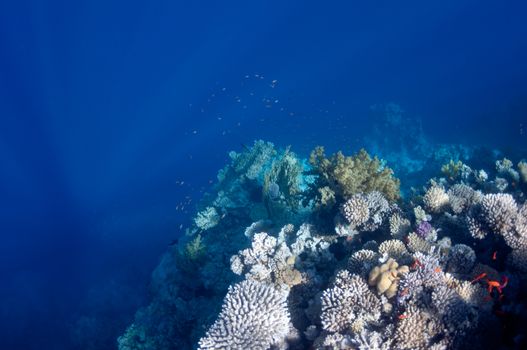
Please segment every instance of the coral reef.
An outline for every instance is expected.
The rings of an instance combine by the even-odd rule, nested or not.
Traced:
[[[425,171],[430,164],[434,165],[437,177],[423,177],[410,196],[399,198],[399,182],[382,162],[363,151],[349,158],[339,152],[327,158],[322,147],[315,148],[308,160],[296,155],[288,148],[281,150],[264,141],[257,141],[252,147],[231,155],[231,162],[218,175],[218,182],[199,204],[192,225],[176,246],[171,246],[152,275],[152,301],[138,311],[134,321],[118,340],[119,350],[224,349],[405,349],[526,348],[527,298],[527,209],[525,189],[525,162],[519,162],[517,169],[499,152],[487,152],[487,168],[481,169],[483,161],[477,160],[478,171],[468,166],[473,149],[446,145],[430,151],[432,162],[412,163],[413,171]],[[401,109],[392,106],[382,110],[390,115],[388,128],[396,128],[405,117]],[[403,149],[412,151],[407,143]]]

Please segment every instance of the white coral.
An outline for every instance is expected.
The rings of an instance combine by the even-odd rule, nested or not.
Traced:
[[[364,223],[368,220],[370,214],[367,201],[365,197],[359,194],[355,194],[341,206],[341,212],[348,222],[352,228],[358,227],[360,225]]]
[[[206,350],[260,349],[265,350],[284,341],[290,331],[290,316],[287,305],[287,292],[276,289],[269,284],[247,280],[230,287],[217,320],[209,329],[206,334],[199,342],[199,350]]]
[[[447,194],[443,188],[439,186],[431,186],[427,191],[423,197],[423,201],[426,209],[434,213],[439,213],[443,211],[447,207],[449,202],[449,198]]]
[[[322,297],[322,307],[321,320],[323,329],[332,332],[336,332],[341,331],[350,327],[356,319],[362,319],[365,323],[377,321],[380,317],[381,311],[381,302],[369,289],[367,284],[360,276],[350,274],[348,271],[344,270],[338,273],[334,284],[331,288],[324,291]]]

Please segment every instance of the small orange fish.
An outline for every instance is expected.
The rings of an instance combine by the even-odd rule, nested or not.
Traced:
[[[480,274],[474,278],[471,282],[472,283],[476,283],[474,282],[478,281],[483,278],[487,276],[487,273],[484,272]]]
[[[404,314],[402,314],[398,316],[398,319],[401,320],[407,318],[408,316]]]
[[[496,260],[497,256],[497,251],[494,251],[492,255],[492,260]]]
[[[435,268],[434,271],[436,273],[440,273],[442,271],[441,266],[440,268],[439,266]]]
[[[500,282],[492,280],[488,280],[487,282],[488,286],[488,293],[490,294],[495,287],[501,295],[501,286]]]

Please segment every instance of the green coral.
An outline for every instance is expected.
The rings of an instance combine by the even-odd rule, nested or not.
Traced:
[[[264,204],[268,212],[269,218],[278,219],[284,214],[297,212],[300,202],[300,195],[301,191],[300,186],[303,168],[300,162],[294,153],[290,151],[290,147],[287,147],[283,154],[273,161],[269,171],[265,173],[264,178],[262,191]]]
[[[241,153],[237,153],[233,151],[228,154],[232,160],[231,169],[237,174],[245,175],[245,177],[251,180],[257,179],[265,166],[276,154],[273,143],[261,140],[257,140],[251,148],[244,146],[245,151]],[[224,178],[226,174],[219,175]]]
[[[199,233],[196,237],[185,245],[184,254],[187,259],[191,261],[197,261],[201,259],[205,254],[206,250],[206,247],[204,243],[200,234]]]
[[[445,164],[441,167],[441,171],[448,180],[453,182],[457,180],[461,175],[464,165],[459,159],[456,163],[451,158],[450,162]]]
[[[271,184],[275,184],[279,187],[280,193],[280,198],[286,202],[289,207],[294,208],[298,206],[299,195],[301,191],[300,188],[300,177],[302,173],[302,167],[295,155],[288,147],[280,158],[274,160],[269,171],[264,176],[263,192],[264,198],[270,198],[269,188]]]
[[[310,154],[309,162],[313,169],[308,172],[308,175],[315,175],[315,181],[309,185],[309,189],[306,194],[302,204],[307,205],[310,201],[314,202],[315,206],[329,208],[333,207],[334,204],[340,202],[356,193],[366,193],[374,191],[379,191],[389,200],[394,201],[400,198],[400,181],[393,176],[393,171],[388,167],[382,166],[381,161],[377,157],[371,158],[369,154],[363,149],[353,156],[346,156],[340,151],[328,158],[325,154],[323,147],[318,146]]]
[[[196,268],[201,265],[206,255],[207,249],[203,239],[199,233],[194,238],[183,245],[179,246],[175,256],[177,264],[181,271],[185,272],[194,273]]]

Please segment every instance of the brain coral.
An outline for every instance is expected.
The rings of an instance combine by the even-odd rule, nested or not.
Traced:
[[[290,316],[287,306],[287,293],[278,290],[268,284],[247,280],[230,287],[217,320],[209,329],[204,337],[199,342],[199,349],[229,350],[236,349],[259,349],[264,350],[283,342],[290,330]]]
[[[399,199],[400,195],[400,183],[398,179],[394,177],[392,169],[382,166],[380,161],[376,156],[372,159],[368,153],[363,149],[353,156],[345,156],[341,151],[327,158],[324,152],[324,148],[319,146],[314,149],[311,153],[309,162],[313,169],[308,174],[317,176],[316,181],[311,184],[304,200],[304,205],[312,199],[317,204],[325,206],[326,205],[320,196],[319,188],[324,188],[329,189],[337,199],[343,199],[348,198],[357,193],[367,193],[373,191],[379,191],[388,199],[392,201]]]

